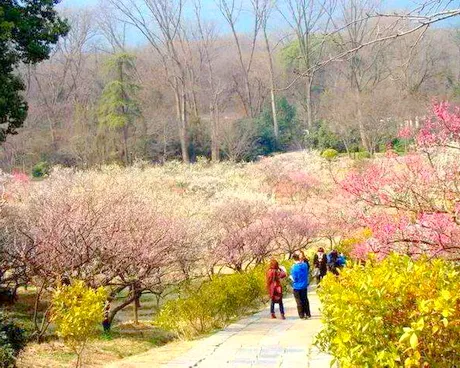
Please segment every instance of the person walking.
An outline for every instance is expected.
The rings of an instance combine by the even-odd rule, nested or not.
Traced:
[[[293,255],[293,259],[295,262],[291,269],[291,277],[294,297],[296,301],[297,306],[298,314],[301,319],[306,319],[311,318],[311,315],[307,291],[309,283],[309,265],[301,260],[300,254],[296,253]]]
[[[327,255],[327,262],[328,268],[330,272],[337,276],[339,275],[339,271],[337,270],[340,268],[340,264],[339,255],[338,251],[334,249]]]
[[[283,291],[281,283],[281,279],[286,278],[286,271],[281,268],[276,260],[272,259],[269,266],[266,277],[267,285],[267,290],[268,290],[271,302],[270,307],[271,318],[276,318],[275,311],[275,303],[279,304],[281,319],[285,319],[284,307],[282,297],[283,299]]]
[[[316,276],[317,284],[319,284],[321,280],[327,273],[327,257],[322,247],[320,247],[317,252],[314,256],[314,261],[313,261],[315,269],[314,275]]]

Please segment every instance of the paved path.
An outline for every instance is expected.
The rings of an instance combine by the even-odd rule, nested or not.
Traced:
[[[286,298],[284,301],[287,320],[275,319],[270,319],[268,308],[247,318],[243,319],[208,337],[197,341],[190,349],[168,362],[158,365],[163,368],[185,368],[189,367],[210,368],[222,368],[226,367],[241,368],[295,368],[299,367],[310,368],[329,368],[331,359],[328,355],[320,353],[312,344],[314,337],[321,327],[321,323],[319,319],[319,299],[313,291],[309,296],[312,318],[308,320],[300,320],[297,316],[294,298]],[[124,363],[120,362],[115,366],[125,368],[149,366],[145,354],[143,359],[136,362],[136,357],[131,358]],[[152,349],[150,364],[158,357]]]
[[[267,309],[254,315],[229,326],[223,330],[203,340],[189,352],[162,366],[166,368],[189,367],[211,368],[224,367],[247,368],[251,367],[270,368],[278,367],[283,368],[309,367],[314,368],[330,368],[331,357],[321,354],[312,346],[313,338],[321,327],[319,316],[319,301],[315,293],[310,293],[309,297],[312,314],[312,319],[306,320],[300,320],[297,316],[294,298],[285,298],[286,320],[268,318],[269,313]]]

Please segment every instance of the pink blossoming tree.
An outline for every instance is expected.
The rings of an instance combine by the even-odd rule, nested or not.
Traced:
[[[459,216],[460,202],[460,108],[451,107],[445,102],[433,106],[433,113],[415,137],[418,150],[406,156],[400,157],[394,155],[376,160],[360,171],[356,170],[349,173],[341,185],[354,205],[355,219],[359,225],[371,229],[373,236],[355,249],[356,255],[361,257],[370,252],[385,255],[394,250],[415,256],[424,254],[433,257],[441,256],[451,259],[460,259],[460,220]]]

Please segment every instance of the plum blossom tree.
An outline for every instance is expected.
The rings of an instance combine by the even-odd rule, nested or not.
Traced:
[[[317,219],[309,212],[307,208],[297,207],[289,207],[285,208],[275,208],[269,215],[272,223],[270,227],[274,241],[276,245],[276,251],[282,255],[286,255],[290,258],[295,252],[306,248],[316,240],[319,234],[319,226]]]
[[[460,260],[460,221],[458,216],[460,208],[460,191],[459,187],[460,171],[458,145],[460,141],[460,110],[456,107],[451,107],[446,103],[434,104],[432,116],[428,117],[424,126],[416,133],[415,140],[418,148],[416,152],[400,157],[393,155],[375,161],[360,172],[356,171],[350,173],[342,183],[342,188],[348,193],[359,208],[356,218],[361,225],[371,229],[373,236],[355,250],[360,257],[370,251],[384,255],[392,251],[398,251],[414,256],[425,254],[435,258],[440,256]]]
[[[66,278],[83,280],[87,285],[96,288],[102,286],[109,288],[109,302],[119,295],[122,290],[129,290],[129,294],[110,309],[108,320],[111,324],[117,312],[131,304],[135,304],[134,320],[137,320],[137,308],[141,294],[161,286],[166,282],[176,283],[190,276],[189,249],[193,241],[185,230],[187,226],[161,212],[153,197],[144,196],[113,176],[102,176],[105,180],[93,175],[59,172],[37,187],[30,187],[29,193],[23,197],[24,205],[15,207],[15,211],[10,219],[14,226],[8,229],[11,239],[8,248],[13,259],[22,266],[27,277],[40,284],[40,290],[53,289],[59,280]]]
[[[446,102],[435,103],[433,107],[433,116],[427,120],[416,136],[416,140],[420,148],[441,147],[459,149],[460,137],[460,106],[452,106]]]
[[[213,254],[219,264],[226,266],[238,272],[241,272],[250,266],[261,262],[269,256],[273,251],[273,233],[270,231],[272,223],[265,216],[268,210],[267,205],[262,202],[238,199],[233,199],[230,202],[217,206],[214,215],[214,223],[218,230],[218,238]]]

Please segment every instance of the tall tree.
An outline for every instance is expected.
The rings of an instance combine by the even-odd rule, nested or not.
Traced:
[[[262,25],[261,18],[261,8],[263,5],[262,0],[251,0],[252,10],[253,15],[251,27],[249,52],[246,58],[242,43],[242,35],[238,33],[237,26],[242,10],[242,3],[238,0],[215,0],[222,15],[229,27],[237,50],[238,62],[243,83],[243,90],[238,90],[238,95],[241,100],[246,116],[252,118],[256,116],[258,112],[254,105],[254,96],[251,87],[251,77],[253,70],[254,55],[256,50],[258,36],[261,30]]]
[[[189,83],[188,78],[190,77],[186,57],[181,49],[181,32],[183,29],[183,20],[184,0],[175,0],[171,1],[165,0],[109,0],[125,17],[127,23],[136,28],[143,34],[150,44],[160,57],[168,83],[174,93],[176,105],[176,111],[179,128],[179,136],[181,144],[182,160],[187,163],[190,161],[189,152],[189,116],[187,95]]]
[[[276,107],[276,99],[275,90],[276,86],[275,75],[275,71],[273,57],[273,53],[268,35],[268,23],[270,18],[271,12],[274,6],[275,2],[268,0],[264,0],[260,6],[257,6],[257,2],[252,1],[254,11],[259,13],[259,17],[261,22],[261,26],[263,34],[269,69],[270,79],[270,91],[273,126],[274,136],[277,141],[279,137],[279,128],[277,112]]]
[[[132,125],[136,117],[140,116],[140,111],[136,97],[136,92],[140,87],[134,83],[135,57],[126,53],[120,53],[110,58],[107,63],[108,71],[112,79],[105,87],[102,94],[99,105],[99,120],[100,124],[119,131],[122,137],[123,147],[120,151],[120,156],[126,164],[130,163],[128,144],[128,139],[129,129]]]
[[[194,37],[198,40],[200,57],[206,71],[206,84],[207,96],[209,100],[209,111],[211,126],[211,155],[212,161],[216,162],[220,160],[220,139],[219,135],[221,114],[221,104],[223,88],[222,81],[218,78],[215,63],[218,37],[215,25],[205,22],[202,15],[202,5],[200,0],[196,0],[194,6],[196,21],[197,35]]]
[[[17,128],[21,127],[27,115],[27,105],[21,93],[24,89],[24,85],[20,77],[15,74],[14,70],[20,62],[29,63],[37,63],[49,57],[52,45],[56,44],[60,36],[66,35],[69,28],[66,22],[58,17],[54,7],[59,1],[55,0],[27,0],[23,1],[13,0],[3,0],[0,4],[0,125],[0,141],[4,141],[7,134],[15,134]]]
[[[313,127],[313,106],[312,97],[313,83],[316,75],[322,68],[322,63],[326,48],[330,39],[327,34],[330,30],[331,23],[326,15],[335,12],[335,0],[287,0],[283,7],[279,6],[278,8],[281,14],[286,21],[295,37],[291,46],[290,58],[295,62],[293,70],[295,74],[301,75],[305,82],[305,93],[303,105],[305,109],[307,128]]]

